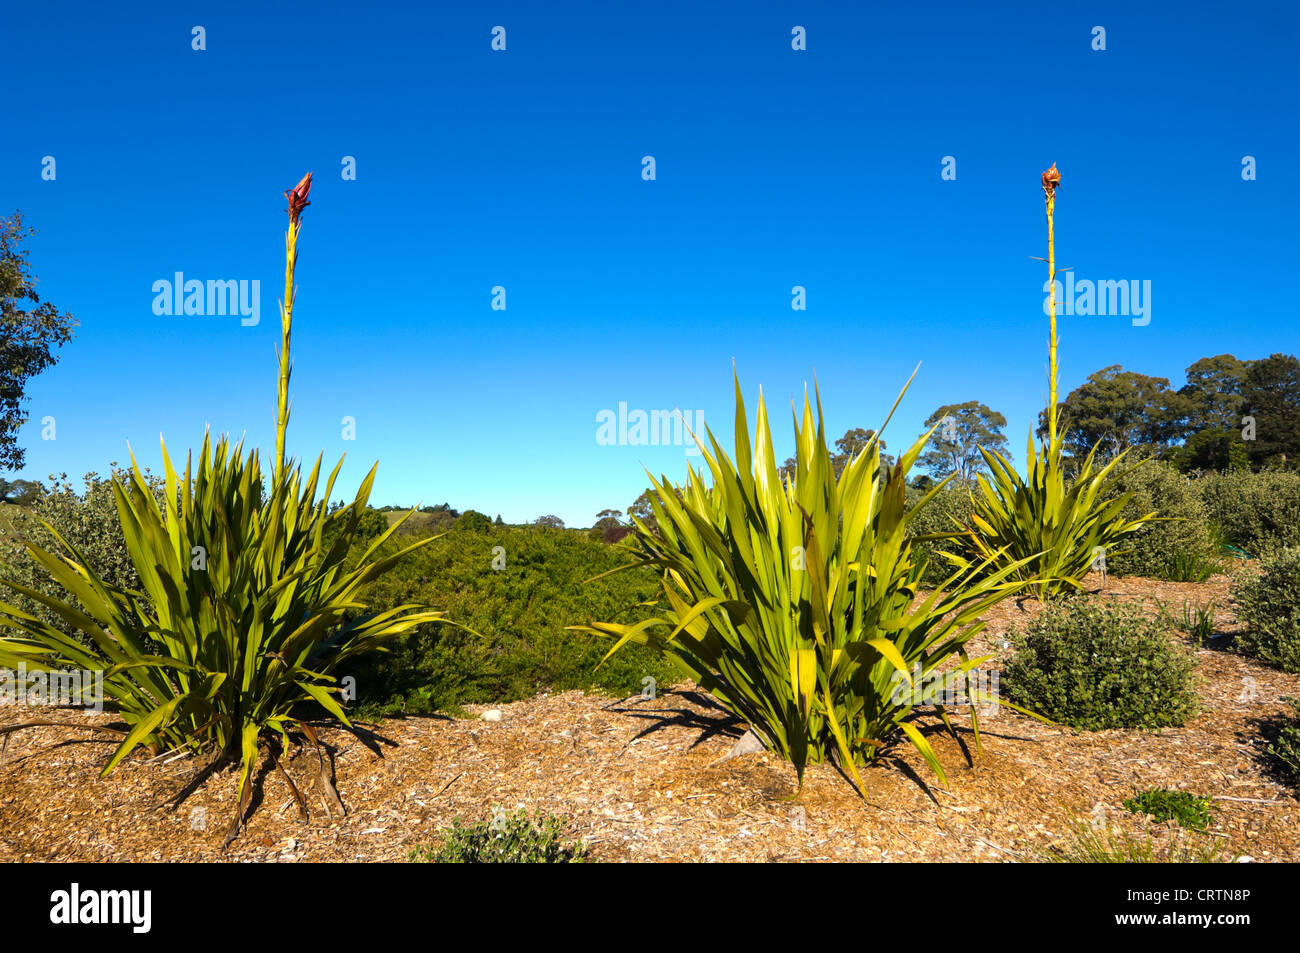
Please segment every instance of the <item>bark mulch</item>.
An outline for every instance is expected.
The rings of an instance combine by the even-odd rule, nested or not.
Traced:
[[[97,777],[113,745],[77,728],[39,728],[13,734],[0,761],[0,861],[209,861],[268,862],[404,860],[414,846],[433,844],[452,819],[487,820],[496,805],[568,815],[571,835],[588,843],[593,858],[609,861],[988,861],[1035,860],[1066,840],[1071,822],[1102,817],[1122,830],[1168,843],[1173,829],[1125,812],[1121,802],[1138,790],[1163,786],[1216,797],[1210,836],[1257,861],[1300,861],[1300,798],[1273,775],[1262,731],[1288,710],[1282,698],[1300,695],[1300,676],[1281,673],[1216,647],[1236,631],[1224,576],[1199,585],[1111,578],[1103,593],[1132,601],[1216,606],[1217,639],[1199,650],[1202,711],[1185,727],[1154,732],[1119,730],[1079,734],[1006,711],[982,722],[983,754],[974,768],[965,759],[973,744],[964,715],[954,719],[962,740],[956,742],[927,715],[920,720],[950,778],[946,789],[905,741],[864,772],[865,800],[832,765],[812,766],[799,793],[793,768],[767,753],[723,759],[744,728],[688,683],[646,700],[637,695],[621,701],[572,691],[499,706],[503,719],[414,717],[368,726],[370,746],[337,727],[322,729],[347,815],[328,814],[313,750],[295,752],[288,767],[310,803],[310,819],[303,823],[285,781],[274,770],[263,774],[255,809],[244,832],[223,852],[222,843],[234,809],[235,773],[212,776],[175,812],[156,808],[196,774],[197,761],[129,759],[104,780]],[[1003,635],[1039,610],[1029,602],[998,606],[974,649],[1003,654]],[[31,709],[0,709],[0,726],[29,719]],[[111,714],[76,713],[66,716],[86,725],[111,723]]]

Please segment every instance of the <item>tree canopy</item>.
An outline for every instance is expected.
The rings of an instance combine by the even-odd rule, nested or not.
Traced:
[[[71,314],[62,312],[50,302],[41,300],[36,290],[37,279],[29,267],[29,251],[20,244],[37,231],[23,226],[21,212],[16,212],[11,218],[0,218],[0,469],[19,470],[25,463],[25,450],[17,444],[17,433],[29,417],[23,408],[27,380],[57,363],[56,351],[71,338],[76,323]]]
[[[927,430],[937,426],[926,451],[918,459],[918,464],[939,480],[954,473],[959,480],[969,480],[987,467],[978,449],[982,446],[989,450],[1007,454],[1007,441],[1002,432],[1007,423],[1004,415],[975,400],[969,400],[961,403],[943,405],[933,412],[923,424]]]

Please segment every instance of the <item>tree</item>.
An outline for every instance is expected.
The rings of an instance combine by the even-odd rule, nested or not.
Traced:
[[[534,522],[535,526],[559,529],[565,529],[565,524],[559,517],[552,515],[544,515],[539,517]]]
[[[1082,386],[1070,392],[1057,409],[1065,424],[1064,443],[1068,451],[1077,458],[1085,457],[1099,443],[1098,456],[1104,460],[1130,448],[1144,446],[1154,450],[1166,449],[1186,434],[1186,421],[1192,410],[1191,398],[1171,390],[1168,378],[1158,378],[1124,370],[1121,365],[1113,365],[1093,373]],[[1040,437],[1047,433],[1047,414],[1040,411],[1038,433]]]
[[[980,446],[1008,457],[1007,441],[1002,432],[1007,423],[1005,417],[981,402],[971,400],[960,403],[943,405],[930,415],[923,424],[927,430],[938,425],[930,440],[929,449],[918,458],[918,464],[930,472],[938,480],[955,473],[957,480],[971,481],[986,465],[979,451]]]
[[[452,527],[453,531],[483,533],[489,531],[492,527],[491,519],[485,514],[471,509],[464,512],[456,519]]]
[[[1189,399],[1190,409],[1187,424],[1189,433],[1215,428],[1223,430],[1236,430],[1240,428],[1242,389],[1250,363],[1236,358],[1229,353],[1200,359],[1186,369],[1187,383],[1178,393]]]
[[[629,518],[636,517],[645,522],[654,523],[654,515],[650,505],[650,491],[646,490],[641,493],[634,502],[628,507],[627,512]]]
[[[597,514],[597,519],[592,528],[601,531],[622,526],[620,518],[623,515],[621,510],[613,509],[604,509]]]
[[[12,218],[0,218],[0,469],[20,469],[25,461],[25,452],[17,443],[17,432],[29,417],[22,409],[26,382],[57,362],[55,351],[70,339],[76,323],[71,314],[61,313],[50,301],[42,302],[36,291],[37,278],[30,271],[27,250],[18,247],[22,241],[35,233],[35,229],[23,227],[21,213],[16,211]],[[33,307],[26,311],[20,306],[28,301]]]
[[[0,503],[7,503],[25,507],[33,505],[39,500],[42,494],[42,487],[38,482],[22,480],[8,481],[0,478]]]
[[[855,455],[865,448],[876,434],[874,429],[854,428],[845,432],[843,436],[835,441],[835,446],[838,452],[831,455],[832,467],[837,478]],[[778,468],[778,474],[783,479],[789,479],[794,477],[797,465],[796,457],[789,457]],[[894,457],[881,452],[881,462],[886,467],[894,466]],[[880,445],[882,452],[887,445],[882,438]]]
[[[1268,357],[1251,362],[1242,384],[1242,414],[1254,418],[1254,440],[1247,440],[1247,449],[1251,462],[1257,466],[1272,463],[1294,463],[1300,459],[1300,360],[1293,355],[1275,353]]]

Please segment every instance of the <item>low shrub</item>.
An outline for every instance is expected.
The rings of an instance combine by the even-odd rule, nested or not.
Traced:
[[[1001,681],[1013,702],[1061,723],[1083,730],[1118,728],[1155,728],[1184,724],[1197,710],[1195,687],[1195,660],[1191,651],[1174,643],[1165,627],[1146,618],[1136,607],[1078,597],[1047,606],[1023,631],[1013,635],[1015,651]]]
[[[1115,492],[1132,494],[1120,516],[1136,522],[1142,515],[1154,512],[1158,518],[1145,524],[1132,536],[1106,556],[1107,570],[1117,575],[1134,575],[1176,581],[1204,581],[1215,569],[1216,549],[1206,505],[1194,482],[1166,462],[1148,460],[1122,474],[1116,482]]]
[[[1245,550],[1251,557],[1282,546],[1300,546],[1300,472],[1275,470],[1256,472],[1237,470],[1203,476],[1196,483],[1210,518],[1221,530],[1226,542]]]
[[[1266,748],[1266,752],[1278,760],[1281,774],[1293,784],[1300,785],[1300,717],[1296,717],[1283,725],[1276,739]],[[1286,700],[1300,716],[1300,699],[1288,698]]]
[[[1236,601],[1238,618],[1244,625],[1244,631],[1237,636],[1234,644],[1243,653],[1287,672],[1300,673],[1300,545],[1282,548],[1261,559],[1258,572],[1241,572],[1230,591]]]
[[[1123,802],[1125,808],[1133,813],[1147,815],[1157,822],[1173,820],[1186,829],[1203,831],[1208,828],[1211,818],[1210,808],[1212,804],[1211,798],[1194,795],[1184,791],[1165,789],[1150,789],[1139,793]]]
[[[418,847],[410,852],[408,860],[419,863],[582,863],[588,860],[585,844],[575,841],[565,841],[562,835],[567,822],[562,818],[538,813],[535,820],[530,820],[526,811],[521,810],[510,816],[498,810],[492,820],[462,827],[459,818],[454,819],[451,827],[444,830],[444,839],[438,848]]]

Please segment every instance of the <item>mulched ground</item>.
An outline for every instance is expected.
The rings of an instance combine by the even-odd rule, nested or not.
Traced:
[[[328,815],[313,752],[297,752],[289,767],[312,808],[304,824],[282,777],[265,774],[258,805],[244,831],[225,852],[221,844],[234,808],[235,774],[213,776],[175,812],[155,808],[196,774],[196,761],[130,759],[104,780],[97,776],[112,746],[79,729],[40,728],[14,734],[0,762],[0,861],[403,861],[413,846],[438,842],[437,832],[457,817],[473,822],[490,818],[494,807],[538,809],[569,816],[571,834],[589,843],[592,856],[605,861],[1034,860],[1065,839],[1071,821],[1101,817],[1123,830],[1169,842],[1174,830],[1125,812],[1120,803],[1139,789],[1168,787],[1216,797],[1211,836],[1257,861],[1300,861],[1300,798],[1273,777],[1261,729],[1288,711],[1284,696],[1300,696],[1300,680],[1214,647],[1199,649],[1202,712],[1185,727],[1152,733],[1125,730],[1078,734],[1005,711],[982,724],[983,756],[972,769],[960,744],[934,726],[925,729],[951,779],[945,790],[906,742],[865,772],[865,800],[830,764],[811,767],[798,798],[793,768],[765,752],[722,761],[744,728],[687,684],[656,698],[615,700],[572,692],[499,706],[503,720],[410,718],[369,726],[379,755],[344,730],[324,730],[347,816]],[[1199,585],[1111,578],[1104,593],[1134,602],[1217,606],[1215,644],[1229,642],[1235,627],[1224,576]],[[988,614],[989,631],[977,639],[976,652],[1003,653],[1002,636],[1039,610],[1032,602],[1003,604]],[[31,718],[31,709],[0,709],[0,726]],[[111,715],[69,715],[86,725],[112,722]]]

